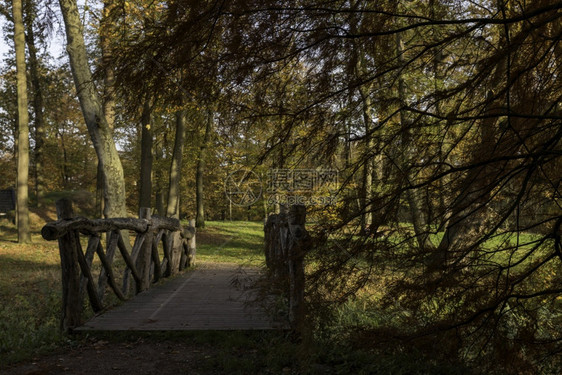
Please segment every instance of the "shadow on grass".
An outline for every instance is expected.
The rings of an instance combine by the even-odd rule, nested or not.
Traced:
[[[17,230],[15,226],[9,224],[1,223],[0,224],[0,240],[5,240],[10,242],[14,242],[17,237]]]
[[[48,269],[59,270],[61,265],[57,264],[45,263],[45,262],[26,259],[18,258],[8,255],[4,254],[0,254],[0,264],[2,267],[2,269],[6,269],[3,267],[12,267],[20,269],[24,272],[28,271],[31,272],[35,270],[39,269],[50,270]]]
[[[42,209],[36,209],[38,210],[34,210],[34,212],[40,219],[46,223],[48,223],[56,221],[56,217],[54,220],[53,217],[49,215],[47,211]],[[43,225],[40,226],[43,227]]]

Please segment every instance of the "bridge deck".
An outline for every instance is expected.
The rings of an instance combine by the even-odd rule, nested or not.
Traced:
[[[82,331],[95,330],[103,331],[110,330],[118,331],[133,330],[145,331],[156,330],[258,330],[283,329],[285,324],[273,322],[255,303],[250,303],[253,293],[247,286],[259,275],[259,270],[252,268],[241,268],[237,265],[203,265],[198,268],[136,296],[122,305],[95,317],[76,330]]]

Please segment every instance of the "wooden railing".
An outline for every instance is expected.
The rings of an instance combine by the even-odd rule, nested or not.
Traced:
[[[304,260],[306,253],[311,245],[311,239],[305,228],[306,214],[306,206],[294,205],[288,210],[282,207],[280,214],[271,214],[268,218],[264,227],[265,235],[265,256],[270,278],[275,285],[279,285],[283,288],[288,300],[289,323],[294,330],[302,332],[305,316],[305,306],[304,301],[305,281]]]
[[[61,329],[67,332],[82,324],[82,316],[84,295],[87,291],[89,303],[94,312],[99,312],[107,308],[104,298],[109,288],[119,300],[125,300],[149,288],[151,284],[194,264],[196,249],[194,221],[186,228],[182,228],[178,219],[152,216],[150,208],[141,208],[138,219],[128,218],[97,219],[93,220],[81,217],[74,217],[71,201],[67,199],[62,199],[56,202],[58,220],[47,224],[42,228],[41,235],[47,240],[58,240],[61,260],[63,296],[62,306]],[[86,251],[82,251],[81,234],[87,237]],[[132,248],[130,244],[130,232],[136,236]],[[114,260],[117,250],[121,254],[122,261]],[[98,256],[99,264],[94,262],[94,253]],[[103,245],[102,234],[106,239],[106,249]],[[135,289],[131,292],[131,277]]]

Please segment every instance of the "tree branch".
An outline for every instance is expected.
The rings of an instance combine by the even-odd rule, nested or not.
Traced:
[[[4,16],[9,22],[13,22],[13,18],[11,12],[6,8],[8,7],[4,4],[0,4],[0,14]]]

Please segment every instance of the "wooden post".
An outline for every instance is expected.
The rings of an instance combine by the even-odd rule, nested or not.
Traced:
[[[158,248],[158,243],[160,238],[159,234],[163,231],[161,229],[154,239],[153,240],[152,243],[152,252],[151,252],[153,268],[152,267],[153,271],[153,282],[157,282],[161,279],[162,275],[162,262],[161,264]]]
[[[306,221],[306,207],[303,205],[292,205],[288,213],[288,220],[290,225],[297,225],[304,226]]]
[[[271,213],[266,220],[264,226],[264,235],[265,255],[266,265],[269,270],[271,270],[273,266],[272,261],[272,250],[273,244],[272,242],[273,220],[275,220],[276,215]]]
[[[82,302],[80,295],[80,276],[77,255],[75,231],[70,231],[58,239],[59,245],[59,251],[61,260],[62,282],[62,311],[60,329],[65,332],[70,332],[74,328],[81,324]],[[67,198],[63,198],[56,202],[57,215],[59,220],[71,219],[73,216],[72,202]]]
[[[286,251],[289,235],[285,212],[277,214],[271,214],[268,219],[264,228],[265,234],[265,250],[266,264],[268,267],[271,276],[275,282],[285,282],[288,275],[287,270],[287,256]]]
[[[277,277],[281,279],[285,279],[290,276],[288,273],[289,247],[291,244],[290,228],[288,223],[287,212],[287,205],[280,205],[280,211],[277,222],[277,228],[275,232],[277,246],[274,248],[275,252],[274,256],[275,260]]]
[[[292,205],[289,210],[285,205],[280,205],[280,214],[271,214],[268,218],[264,227],[265,235],[265,244],[266,262],[273,282],[280,283],[288,289],[289,301],[289,322],[292,328],[297,334],[302,335],[305,331],[305,322],[306,312],[304,300],[305,283],[304,260],[307,250],[310,245],[310,238],[305,228],[306,216],[306,207],[301,205]]]
[[[193,233],[191,238],[189,239],[188,244],[189,253],[188,256],[188,266],[194,266],[196,261],[196,224],[195,219],[190,219],[189,224],[190,229],[193,228]]]
[[[305,285],[304,258],[309,242],[309,237],[304,226],[306,219],[306,207],[299,205],[293,205],[288,215],[288,222],[291,239],[288,249],[289,289],[289,319],[292,326],[299,334],[303,333],[306,312],[305,311],[304,297]]]
[[[163,270],[164,268],[163,275],[165,277],[170,277],[172,274],[172,244],[173,246],[172,238],[169,231],[165,231],[162,235],[162,239],[164,258],[162,264]]]
[[[183,243],[180,231],[170,232],[171,248],[170,255],[171,261],[170,265],[171,275],[178,273],[180,268],[181,255],[183,248]]]
[[[140,286],[137,287],[137,292],[143,291],[148,289],[150,285],[150,269],[151,259],[153,234],[150,225],[145,235],[146,236],[137,258],[136,261],[136,268],[138,272],[140,279]],[[151,220],[151,208],[142,207],[139,211],[139,218],[142,219]]]

